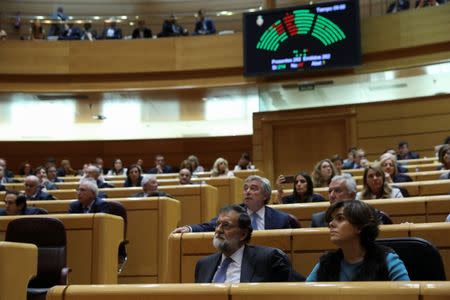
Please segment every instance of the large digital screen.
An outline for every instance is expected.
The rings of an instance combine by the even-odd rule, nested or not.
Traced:
[[[361,64],[361,50],[358,0],[352,1],[338,1],[286,8],[245,13],[243,17],[244,63],[244,76],[267,75],[349,67]]]

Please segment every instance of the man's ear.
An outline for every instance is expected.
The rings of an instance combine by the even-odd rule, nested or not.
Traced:
[[[244,229],[246,230],[241,230],[240,238],[239,241],[241,242],[245,240],[246,240],[246,239],[248,235],[249,234],[248,229]]]

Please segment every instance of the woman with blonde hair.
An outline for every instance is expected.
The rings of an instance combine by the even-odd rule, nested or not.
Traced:
[[[337,173],[336,169],[333,163],[328,159],[323,159],[316,164],[313,171],[311,175],[312,179],[313,179],[314,187],[328,187],[331,181],[331,180]]]
[[[228,161],[223,158],[219,157],[214,163],[213,167],[211,171],[211,177],[229,177],[234,176],[234,174],[231,170],[230,172],[228,166]]]
[[[390,186],[386,179],[385,173],[379,163],[366,167],[363,176],[363,187],[362,191],[357,193],[356,198],[358,200],[383,199],[390,198],[404,198],[401,192],[398,188]]]

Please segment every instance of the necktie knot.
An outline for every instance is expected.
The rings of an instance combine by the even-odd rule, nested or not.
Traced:
[[[229,258],[231,257],[226,257],[222,262],[217,271],[213,280],[213,283],[224,283],[226,279],[226,275],[229,264],[233,262],[233,259]]]

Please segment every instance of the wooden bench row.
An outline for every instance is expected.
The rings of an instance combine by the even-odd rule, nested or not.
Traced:
[[[119,280],[120,283],[154,283],[161,282],[165,272],[168,258],[167,255],[167,238],[172,230],[176,227],[180,219],[180,205],[179,201],[169,198],[163,197],[159,198],[117,199],[113,199],[123,204],[127,211],[128,222],[126,239],[130,242],[127,246],[128,260],[123,271],[120,275]],[[57,200],[55,201],[29,201],[28,206],[45,208],[50,214],[63,214],[67,212],[71,201],[63,200]],[[84,283],[75,278],[71,283]],[[117,259],[117,248],[115,255]],[[0,207],[4,207],[3,203]]]
[[[69,282],[79,284],[113,284],[117,283],[118,258],[118,249],[119,243],[123,240],[124,226],[122,218],[107,214],[56,214],[50,216],[60,219],[65,226],[67,239],[67,264],[72,270],[69,276]],[[4,241],[7,227],[10,221],[17,218],[29,217],[31,216],[6,216],[0,218],[0,240]],[[20,271],[19,267],[15,272],[9,275],[15,277]],[[44,218],[49,216],[43,215],[32,216]]]
[[[450,195],[441,195],[439,196],[426,196],[405,198],[368,200],[364,200],[370,205],[388,214],[392,220],[394,224],[398,224],[406,222],[417,223],[444,222],[450,211]],[[295,216],[303,227],[309,227],[311,223],[311,217],[313,213],[324,211],[329,207],[329,202],[317,202],[315,203],[304,203],[288,204],[270,205],[271,207],[285,212]]]
[[[343,282],[339,283],[331,282],[329,283],[256,283],[224,284],[182,284],[144,285],[124,285],[94,286],[57,286],[51,289],[46,300],[80,299],[87,300],[109,300],[114,299],[137,300],[158,300],[169,299],[190,300],[267,300],[272,299],[295,300],[301,299],[316,300],[332,299],[339,300],[440,300],[448,299],[450,292],[450,282]]]
[[[417,196],[438,195],[445,195],[450,193],[450,180],[427,180],[423,181],[408,182],[400,183],[396,183],[392,185],[406,189],[411,197]],[[326,199],[328,199],[328,187],[322,187],[320,188],[315,188],[314,193],[320,194]],[[276,199],[278,191],[274,190],[273,189],[271,197],[271,204]],[[284,195],[292,194],[293,188],[289,189],[283,189]],[[362,185],[358,185],[356,190],[361,191],[363,186]]]
[[[271,230],[257,231],[253,232],[251,243],[257,245],[262,245],[280,248],[288,254],[296,270],[305,276],[309,274],[321,255],[326,251],[335,249],[335,245],[330,242],[328,228],[304,228],[298,229]],[[196,263],[202,257],[216,252],[212,244],[212,240],[214,233],[196,233],[174,234],[169,237],[169,254],[171,258],[169,261],[168,276],[165,282],[170,283],[190,283],[194,282],[194,272]],[[450,278],[450,223],[430,223],[426,224],[414,224],[380,225],[380,238],[403,237],[419,237],[429,241],[435,245],[439,251],[443,259],[447,278]]]

